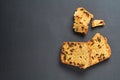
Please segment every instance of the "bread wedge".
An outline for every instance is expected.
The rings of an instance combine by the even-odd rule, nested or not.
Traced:
[[[92,14],[85,9],[86,8],[80,7],[78,8],[77,9],[74,14],[74,22],[73,27],[74,31],[80,33],[87,34],[88,30],[88,26],[90,22],[90,20],[94,17],[93,14]]]
[[[101,27],[105,25],[105,24],[104,20],[93,20],[92,23],[92,27],[97,27],[101,26]]]
[[[88,51],[88,47],[86,43],[87,42],[64,42],[62,46],[61,55],[60,53],[60,58],[62,63],[70,65],[79,67],[84,69],[88,67],[90,64],[89,60],[90,56],[89,58],[90,55]]]
[[[94,37],[90,40],[87,42],[87,46],[89,47],[90,57],[90,62],[91,62],[90,66],[91,66],[105,60],[109,58],[110,58],[111,54],[111,49],[107,41],[107,38],[106,38],[99,33],[96,33]]]

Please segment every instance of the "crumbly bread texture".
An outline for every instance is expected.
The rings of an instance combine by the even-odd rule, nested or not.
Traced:
[[[107,43],[107,39],[100,34],[101,33],[96,33],[94,37],[90,40],[87,42],[65,42],[63,43],[61,52],[60,57],[62,63],[70,65],[79,67],[83,69],[87,69],[86,68],[98,63],[109,58],[111,54],[111,50],[109,44]]]
[[[92,27],[104,26],[105,24],[104,20],[93,20],[92,23]]]
[[[88,47],[86,43],[84,42],[64,42],[62,48],[61,55],[60,55],[62,63],[64,63],[70,65],[79,67],[84,69],[88,67],[87,66],[91,65],[90,64],[89,59],[90,58],[89,55],[90,55],[88,51]]]
[[[106,38],[99,33],[96,33],[94,37],[89,41],[88,40],[87,44],[89,48],[90,53],[90,57],[91,65],[89,66],[91,66],[100,62],[109,58],[110,58],[111,54],[111,49],[107,41],[107,38]]]
[[[90,20],[94,17],[93,14],[92,14],[85,9],[86,8],[81,7],[77,8],[77,9],[74,14],[74,21],[73,28],[75,32],[86,34],[88,31],[88,26],[90,22]]]

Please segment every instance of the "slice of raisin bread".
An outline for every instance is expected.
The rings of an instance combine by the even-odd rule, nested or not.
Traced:
[[[92,23],[92,27],[104,26],[105,24],[104,20],[93,20]]]
[[[90,58],[90,62],[91,62],[90,66],[96,64],[109,58],[110,58],[111,54],[111,49],[108,43],[106,38],[101,35],[100,33],[96,33],[95,35],[91,40],[87,42],[88,48],[89,46]]]
[[[60,57],[62,63],[70,65],[79,67],[83,69],[87,69],[86,68],[98,63],[107,59],[110,58],[111,54],[111,49],[108,43],[106,38],[101,35],[100,33],[96,33],[94,37],[90,40],[87,42],[65,42],[63,43],[61,52]]]
[[[60,58],[62,63],[70,65],[79,67],[84,69],[88,67],[87,66],[91,65],[90,64],[89,60],[90,56],[89,58],[90,55],[88,51],[88,48],[86,42],[64,42],[62,46],[62,48]]]
[[[94,17],[93,14],[92,14],[85,9],[86,8],[80,7],[78,8],[77,9],[74,14],[74,21],[73,28],[75,32],[77,32],[85,34],[88,32],[88,26],[90,22],[90,20]]]

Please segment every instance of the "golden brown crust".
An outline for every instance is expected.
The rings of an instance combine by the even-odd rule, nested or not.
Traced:
[[[105,36],[106,42],[106,46],[108,50],[109,57],[110,57],[112,52],[110,46],[107,41],[107,38]]]
[[[88,26],[90,22],[90,20],[94,17],[93,14],[92,14],[85,9],[86,8],[80,7],[78,8],[77,9],[74,14],[74,23],[73,27],[74,31],[80,33],[87,34],[88,30]]]

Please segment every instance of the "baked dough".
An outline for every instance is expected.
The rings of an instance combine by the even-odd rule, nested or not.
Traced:
[[[78,8],[77,9],[74,14],[74,21],[73,28],[75,32],[86,34],[88,31],[88,26],[92,18],[94,17],[93,14],[92,14],[85,9],[86,8],[80,7]]]
[[[93,20],[92,23],[92,27],[104,26],[105,24],[104,20]]]
[[[60,55],[60,59],[62,63],[70,65],[79,67],[83,69],[87,69],[86,68],[98,63],[107,59],[110,58],[111,54],[111,49],[108,43],[106,38],[101,35],[100,33],[96,33],[94,37],[90,40],[87,42],[64,42],[62,46],[61,54]]]

